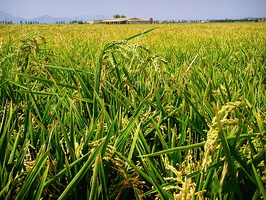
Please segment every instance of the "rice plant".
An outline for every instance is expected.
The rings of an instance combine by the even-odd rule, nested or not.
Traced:
[[[266,136],[265,128],[266,116],[265,112],[266,54],[266,27],[264,23],[246,23],[222,24],[199,24],[155,25],[118,26],[40,25],[27,26],[15,25],[0,25],[0,32],[0,152],[0,199],[158,199],[259,199],[266,198],[266,175],[265,170]]]

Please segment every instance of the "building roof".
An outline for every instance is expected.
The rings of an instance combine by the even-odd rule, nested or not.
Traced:
[[[148,21],[150,20],[145,20],[137,18],[110,18],[112,19],[107,19],[100,21],[103,22],[114,22],[129,21]]]
[[[97,24],[101,23],[102,20],[96,19],[98,20],[91,20],[87,22],[90,24]]]

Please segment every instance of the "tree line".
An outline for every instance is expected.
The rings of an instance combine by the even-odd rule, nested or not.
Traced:
[[[153,20],[153,18],[150,18],[150,23],[193,23],[212,22],[253,22],[266,21],[266,18],[252,18],[234,19],[227,19],[229,18],[223,19],[218,19],[200,20],[160,20],[162,21],[157,20]],[[43,24],[38,21],[20,21],[20,24]],[[75,20],[71,21],[70,20],[69,24],[82,24],[86,23],[86,22]],[[0,24],[13,24],[13,22],[12,21],[4,20],[0,20]],[[126,18],[126,16],[125,15],[121,15],[117,14],[112,16],[115,18]],[[64,21],[57,21],[53,24],[68,24]]]
[[[213,23],[217,22],[221,23],[226,22],[226,23],[231,22],[255,22],[266,21],[266,18],[251,18],[253,19],[244,18],[242,19],[216,19],[200,20],[160,20],[162,21],[158,20],[156,20],[152,22],[156,24],[160,23],[164,24],[173,23],[211,23],[209,22]]]

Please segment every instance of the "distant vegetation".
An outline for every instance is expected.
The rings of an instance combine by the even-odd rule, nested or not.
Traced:
[[[221,23],[226,22],[226,23],[231,22],[261,22],[259,21],[264,22],[266,21],[266,18],[244,18],[242,19],[215,19],[199,20],[161,20],[161,21],[159,20],[155,20],[154,23],[198,23],[207,22],[212,23],[210,22],[214,23],[217,22]]]
[[[264,23],[250,23],[157,24],[133,25],[128,26],[122,25],[81,26],[77,24],[69,25],[26,25],[0,25],[0,185],[0,199],[71,199],[108,200],[137,199],[189,200],[196,199],[266,199],[266,90],[266,27]]]
[[[218,23],[227,22],[265,22],[266,20],[266,18],[252,18],[234,19],[216,19],[198,20],[155,20],[152,18],[150,18],[151,23],[193,23],[212,22],[220,22]],[[68,24],[66,23],[74,24],[76,23],[81,24],[88,23],[85,21],[72,20],[68,22],[64,21],[57,21],[53,23],[56,24]],[[21,21],[18,23],[23,24],[42,24],[38,21],[34,21],[28,20],[30,21]],[[0,20],[0,24],[12,24],[14,23],[10,20],[2,20],[1,22]],[[121,15],[117,14],[112,16],[115,18],[126,18],[126,16],[125,15]]]
[[[117,14],[112,16],[115,18],[126,18],[126,16],[125,15],[121,15]]]

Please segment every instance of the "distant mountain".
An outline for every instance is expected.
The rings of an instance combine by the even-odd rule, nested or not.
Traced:
[[[16,17],[5,12],[0,10],[0,18],[1,24],[4,20],[4,22],[7,21],[13,21],[11,22],[16,24],[21,22],[19,21],[23,21],[23,24],[26,19],[18,17]]]
[[[67,17],[62,17],[58,18],[52,17],[48,15],[44,15],[36,18],[31,19],[27,19],[19,17],[14,16],[5,12],[0,10],[0,22],[2,23],[7,21],[10,22],[12,21],[13,24],[19,24],[21,21],[24,25],[26,21],[27,23],[31,22],[33,23],[37,22],[41,24],[56,24],[57,22],[61,23],[60,22],[68,23],[71,21],[81,21],[86,22],[90,20],[94,20],[98,19],[103,20],[103,19],[112,18],[112,16],[100,15],[82,15],[69,18]],[[248,19],[250,21],[257,19],[259,19],[255,17],[248,17],[244,19]],[[187,21],[192,21],[190,20],[185,20]],[[180,20],[183,21],[185,21],[184,20]]]
[[[73,21],[69,18],[55,18],[48,15],[43,15],[43,16],[35,18],[29,20],[27,21],[32,21],[36,22],[36,21],[40,23],[51,24],[59,22],[63,21],[61,22],[70,23],[68,22]]]
[[[13,24],[18,24],[22,21],[23,25],[26,22],[36,22],[50,24],[54,24],[58,22],[62,22],[69,23],[70,21],[74,21],[74,20],[86,22],[90,20],[111,18],[109,17],[111,16],[99,15],[86,15],[76,16],[71,18],[63,17],[58,18],[52,17],[48,15],[44,15],[36,18],[31,19],[27,19],[18,17],[16,17],[5,12],[0,10],[0,21],[1,23],[7,21],[12,21]]]

